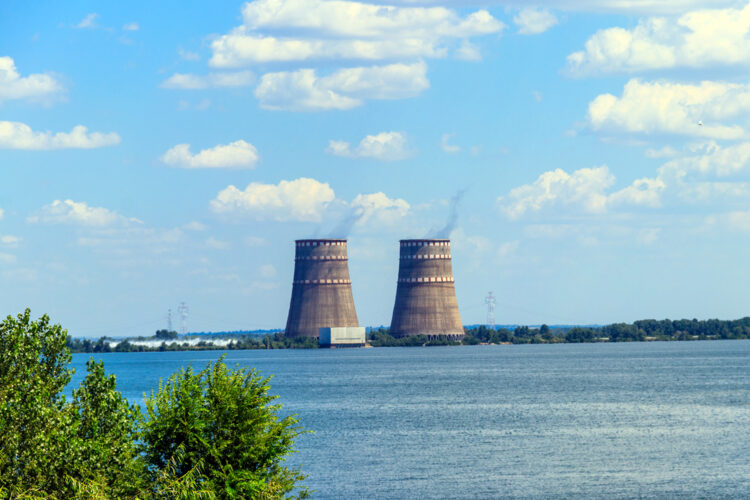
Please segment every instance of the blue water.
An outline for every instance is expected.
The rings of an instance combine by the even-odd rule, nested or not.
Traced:
[[[319,498],[750,498],[750,341],[690,342],[310,350],[228,351],[227,363],[254,367],[274,376],[271,390],[279,396],[285,412],[298,414],[304,426],[316,432],[297,438],[299,452],[290,460],[310,476],[305,482]],[[222,354],[218,352],[100,354],[108,371],[117,375],[119,390],[131,401],[142,402],[142,396],[175,370],[190,363],[198,369]],[[77,384],[89,355],[74,355]]]

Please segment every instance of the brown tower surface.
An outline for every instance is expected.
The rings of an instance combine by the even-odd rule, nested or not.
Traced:
[[[355,327],[359,326],[354,304],[348,267],[347,246],[346,239],[306,239],[296,241],[295,267],[291,299],[285,334],[290,337],[319,337],[319,327]]]
[[[400,240],[400,257],[397,290],[390,331],[391,335],[398,337],[417,335],[425,335],[431,338],[440,337],[448,337],[452,339],[458,339],[465,336],[457,304],[451,263],[450,240],[446,239]]]

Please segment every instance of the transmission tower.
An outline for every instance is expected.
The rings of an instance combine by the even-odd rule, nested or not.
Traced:
[[[495,330],[496,326],[495,321],[494,306],[495,308],[496,299],[493,295],[493,291],[490,291],[485,299],[487,306],[487,326],[493,330]]]
[[[181,302],[178,308],[178,311],[180,315],[181,321],[181,334],[185,335],[187,333],[186,322],[188,315],[188,309],[187,305],[183,302]]]
[[[171,332],[173,328],[172,321],[172,312],[171,308],[169,308],[167,314],[167,326],[168,326],[167,330]]]

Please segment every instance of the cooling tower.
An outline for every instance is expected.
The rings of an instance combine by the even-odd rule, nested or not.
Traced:
[[[400,257],[397,290],[390,331],[392,336],[401,337],[423,334],[431,338],[441,336],[456,339],[462,337],[464,333],[456,299],[451,261],[450,240],[445,239],[400,240]]]
[[[346,240],[340,239],[310,239],[296,241],[295,268],[290,306],[285,333],[288,337],[318,337],[320,327],[355,327],[359,326],[354,304],[349,273]]]

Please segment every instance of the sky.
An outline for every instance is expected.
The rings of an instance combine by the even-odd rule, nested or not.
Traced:
[[[740,318],[750,313],[750,3],[727,0],[655,0],[425,1],[272,0],[196,2],[1,1],[0,5],[0,314],[47,314],[77,337],[147,335],[167,326],[168,309],[179,329],[178,305],[186,303],[188,332],[284,328],[292,286],[295,238],[347,237],[355,306],[362,326],[389,325],[395,297],[399,239],[428,237],[449,225],[457,299],[464,324],[485,323],[487,292],[495,295],[497,324],[598,324],[649,318]]]

